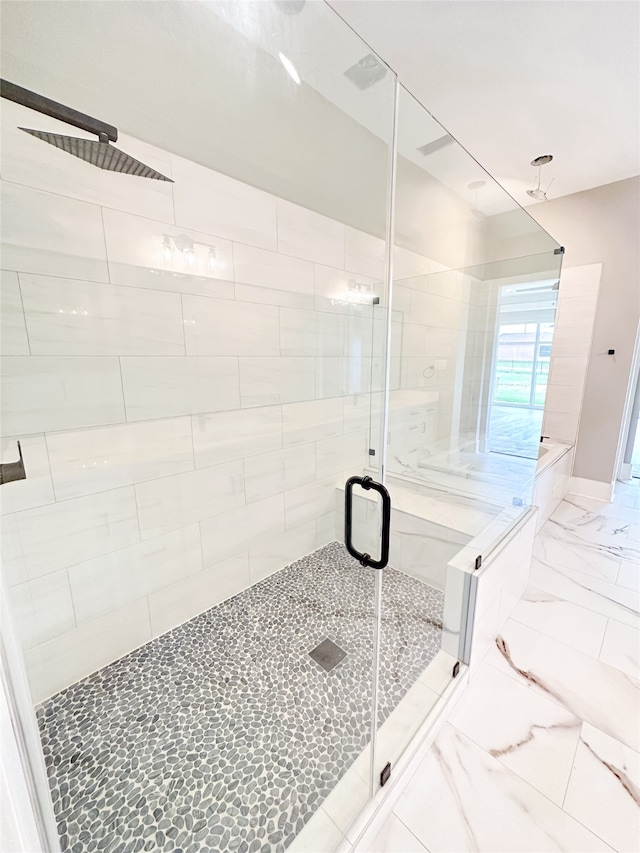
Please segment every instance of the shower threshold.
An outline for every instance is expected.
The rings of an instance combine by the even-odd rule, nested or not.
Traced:
[[[285,851],[366,746],[369,739],[374,606],[374,571],[360,567],[339,542],[330,543],[43,702],[37,711],[53,803],[63,851],[123,853],[130,851]],[[379,723],[384,722],[440,649],[444,593],[389,567],[383,577]],[[322,644],[337,657],[329,671],[310,654]]]

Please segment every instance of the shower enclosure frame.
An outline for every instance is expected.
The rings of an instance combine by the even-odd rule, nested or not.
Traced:
[[[24,770],[30,790],[34,815],[41,837],[44,849],[59,850],[57,827],[47,783],[47,776],[35,718],[27,709],[29,697],[25,669],[20,658],[20,652],[13,635],[8,612],[3,612],[2,629],[2,677],[11,706],[13,728],[21,750]],[[369,393],[369,434],[371,448],[380,448],[377,457],[379,477],[382,486],[388,481],[388,436],[390,425],[390,403],[394,292],[394,253],[396,242],[396,213],[399,143],[400,104],[402,87],[396,73],[377,57],[385,68],[393,85],[390,141],[388,147],[385,247],[385,266],[382,284],[383,296],[379,301],[386,312],[381,350],[383,361],[381,422],[377,426],[373,414],[373,387]],[[380,788],[379,745],[378,740],[380,695],[380,667],[382,620],[384,609],[383,578],[382,570],[373,570],[374,609],[372,655],[370,747],[369,768],[369,804]],[[458,659],[464,663],[469,659],[471,637],[469,629],[473,618],[474,592],[476,581],[474,575],[466,575],[464,589],[458,603],[461,628]],[[330,9],[331,14],[342,21],[339,15]],[[115,140],[118,132],[113,128],[115,135],[108,138]],[[101,132],[85,126],[90,132]],[[5,600],[2,611],[8,611]],[[371,328],[375,324],[372,313]]]

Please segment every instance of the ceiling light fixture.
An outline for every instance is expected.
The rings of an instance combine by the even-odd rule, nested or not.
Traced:
[[[546,190],[542,190],[541,185],[541,167],[552,161],[554,155],[540,155],[531,161],[531,165],[538,168],[537,185],[533,188],[526,191],[527,195],[537,200],[549,201],[547,194],[554,180],[553,178]]]
[[[279,52],[278,56],[282,64],[289,75],[294,81],[298,85],[300,86],[301,80],[295,67],[289,58],[285,56],[282,52]]]

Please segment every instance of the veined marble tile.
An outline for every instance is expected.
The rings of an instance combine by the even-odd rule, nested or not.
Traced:
[[[193,437],[196,467],[198,468],[281,449],[283,445],[282,440],[282,406],[269,406],[241,410],[194,416],[192,420],[193,424]]]
[[[147,539],[158,536],[172,530],[184,527],[221,513],[245,505],[243,465],[241,459],[210,467],[197,469],[137,484],[135,488],[141,537]]]
[[[132,181],[130,176],[96,168],[78,158],[71,157],[53,146],[47,146],[40,140],[22,132],[19,127],[34,127],[34,112],[26,107],[7,101],[3,106],[2,149],[2,174],[5,179],[27,186],[111,208],[172,220],[173,216],[172,184],[161,181]],[[171,177],[169,155],[161,149],[119,132],[118,147],[166,176]],[[70,135],[69,124],[39,113],[36,126],[39,130]]]
[[[394,813],[391,813],[379,828],[374,824],[371,830],[355,848],[354,853],[429,853],[426,849]]]
[[[640,685],[621,672],[512,620],[508,620],[485,660],[506,674],[537,691],[546,698],[554,701],[582,720],[589,722],[634,749],[640,747],[640,730],[637,724],[640,713]],[[597,691],[589,688],[595,684],[599,685]]]
[[[23,272],[107,282],[108,277],[101,212],[100,206],[14,184],[4,180],[0,189],[3,215],[2,262],[4,268]]]
[[[599,656],[607,624],[607,618],[584,607],[574,604],[535,587],[529,587],[522,596],[511,615],[512,619],[595,658]]]
[[[237,243],[233,247],[236,289],[236,298],[252,302],[262,302],[266,304],[313,308],[314,280],[313,265],[307,261],[273,252]]]
[[[549,520],[545,526],[544,533],[563,541],[573,542],[582,549],[596,550],[640,563],[640,544],[629,537],[630,523],[604,516],[596,516],[588,518],[583,517],[577,522],[561,522],[556,517]]]
[[[297,444],[306,443],[341,434],[343,430],[343,402],[341,398],[336,398],[288,404],[282,407],[283,442],[285,447]]]
[[[638,626],[640,617],[640,594],[635,590],[587,576],[580,572],[559,568],[534,558],[532,562],[530,579],[533,586],[547,591],[559,597],[628,625]]]
[[[47,439],[53,482],[58,500],[107,490],[193,469],[194,461],[190,418],[184,417],[52,434]]]
[[[279,329],[279,309],[275,307],[228,300],[199,297],[183,295],[186,355],[232,356],[275,356],[280,354]]]
[[[590,524],[595,518],[599,524],[602,518],[611,519],[615,528],[623,526],[634,521],[637,517],[637,512],[633,508],[592,498],[574,495],[567,495],[553,513],[551,519],[577,528],[585,524]]]
[[[620,586],[639,592],[640,592],[640,566],[635,563],[625,561],[621,561],[620,568],[616,583]]]
[[[20,441],[25,469],[26,479],[4,483],[0,491],[0,514],[7,514],[53,503],[55,499],[52,482],[47,449],[44,435],[3,437],[0,441],[1,457],[2,463],[16,462],[20,458],[16,442]]]
[[[570,712],[521,685],[514,679],[485,664],[480,664],[469,686],[447,721],[560,807],[563,802],[582,722]]]
[[[316,442],[316,464],[317,470],[321,476],[326,476],[350,469],[355,473],[360,472],[364,466],[368,464],[368,432],[359,431],[320,440]]]
[[[402,798],[395,806],[394,813],[429,851],[486,851],[511,853],[515,850],[531,852],[580,850],[580,852],[609,850],[607,846],[545,797],[451,726],[445,723],[423,765],[414,774]]]
[[[249,549],[249,565],[252,584],[305,556],[316,548],[316,521],[312,520],[285,532],[278,533],[274,536],[264,536]]]
[[[181,624],[250,586],[248,558],[246,551],[225,561],[193,574],[186,576],[176,583],[152,593],[148,597],[152,634],[155,637]]]
[[[238,359],[233,357],[188,357],[124,357],[120,359],[127,420],[132,421],[238,409],[240,404],[238,369]]]
[[[209,567],[250,548],[265,534],[274,535],[285,531],[284,495],[278,494],[202,521],[201,526],[203,557],[205,567]]]
[[[625,553],[622,548],[616,546],[615,550],[588,543],[567,531],[552,527],[548,523],[539,531],[534,544],[534,557],[548,564],[583,575],[585,579],[594,578],[614,583],[618,574],[620,562]]]
[[[118,423],[124,421],[124,405],[118,358],[112,357],[32,357],[6,356],[3,361],[1,393],[3,412],[0,426],[4,435],[40,433],[56,430],[83,428],[103,424]]]
[[[278,251],[284,254],[335,267],[343,267],[345,262],[345,226],[339,222],[282,199],[277,199]]]
[[[282,308],[280,312],[280,349],[282,355],[295,356],[339,356],[344,355],[345,329],[344,324],[345,318],[340,315],[321,312]],[[370,351],[354,354],[357,355],[370,355]]]
[[[202,558],[199,526],[195,524],[73,566],[68,571],[74,608],[78,624],[118,609],[157,590],[173,584],[202,569]]]
[[[257,407],[314,399],[314,359],[302,357],[259,357],[239,357],[239,371],[240,395],[242,408]]]
[[[636,680],[640,679],[640,627],[631,627],[609,619],[599,660],[630,675]]]
[[[285,502],[285,511],[286,527],[288,531],[296,526],[312,520],[333,510],[335,503],[335,481],[333,477],[286,491],[284,496]]]
[[[640,542],[640,523],[631,523],[629,526],[628,533],[627,535],[629,539],[635,542]]]
[[[563,809],[618,851],[634,851],[640,849],[640,757],[637,753],[585,722],[583,727]]]
[[[26,320],[32,352],[36,355],[184,355],[185,350],[180,295],[69,279],[21,274],[21,286]]]
[[[123,488],[69,501],[64,501],[2,517],[2,541],[3,573],[7,586],[48,574],[82,561],[124,547],[139,540],[137,514],[133,488]]]
[[[134,216],[114,210],[104,209],[103,214],[110,278],[114,284],[218,298],[234,299],[232,243],[215,236],[167,224],[173,218],[160,221]]]
[[[62,570],[10,588],[8,592],[18,633],[23,649],[28,649],[48,640],[57,635],[75,627],[76,622],[67,572]]]
[[[139,599],[118,610],[84,623],[28,651],[25,658],[33,701],[37,703],[124,655],[132,649],[140,647],[151,639],[148,604],[146,599]]]
[[[171,155],[176,224],[182,226],[242,243],[274,251],[277,249],[276,198],[272,195],[217,172],[177,156]]]
[[[316,463],[313,445],[302,445],[245,458],[244,463],[244,471],[246,498],[248,503],[315,481],[316,475]]]
[[[18,277],[18,273],[1,270],[0,275],[0,354],[5,355],[29,355],[30,351],[26,328]]]

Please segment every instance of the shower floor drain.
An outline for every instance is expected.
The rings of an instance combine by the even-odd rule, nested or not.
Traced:
[[[327,672],[331,671],[346,657],[347,653],[329,638],[326,638],[308,654],[315,661]]]

